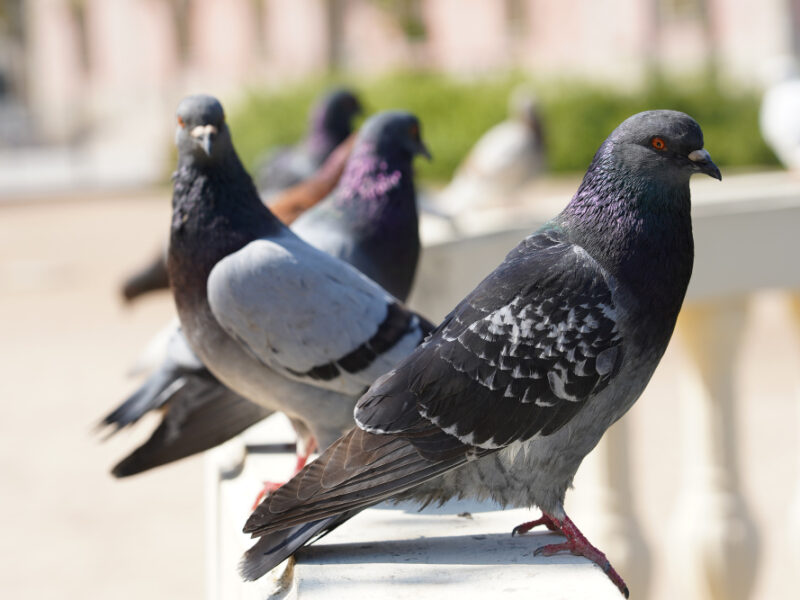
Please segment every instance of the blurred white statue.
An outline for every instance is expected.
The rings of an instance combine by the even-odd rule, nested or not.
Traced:
[[[773,59],[765,66],[764,75],[767,85],[760,109],[760,127],[762,136],[781,162],[787,169],[800,171],[800,72],[796,58],[788,56],[782,56]]]
[[[545,160],[542,122],[535,97],[528,87],[518,86],[511,94],[509,100],[509,118],[488,130],[476,143],[456,171],[451,183],[438,195],[437,204],[444,210],[452,214],[457,214],[465,209],[488,204],[511,194],[540,174],[545,168]]]

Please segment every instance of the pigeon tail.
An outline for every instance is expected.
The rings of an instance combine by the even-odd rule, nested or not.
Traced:
[[[239,572],[244,581],[254,581],[269,572],[303,546],[325,535],[353,516],[360,511],[351,511],[343,514],[299,525],[263,536],[244,555],[239,564]]]
[[[216,382],[199,377],[185,376],[186,384],[171,397],[161,423],[147,441],[118,463],[111,472],[114,476],[120,478],[133,475],[191,456],[222,444],[270,415],[272,411],[245,399]]]
[[[102,419],[99,426],[113,426],[114,430],[109,434],[111,435],[124,428],[137,422],[145,414],[164,405],[172,393],[176,392],[186,383],[183,378],[174,378],[174,373],[163,369],[153,374],[141,387],[132,394],[120,405]]]
[[[468,457],[464,447],[454,438],[429,425],[424,427],[421,418],[411,439],[392,435],[378,435],[355,428],[328,447],[325,452],[259,505],[245,523],[244,532],[259,537],[290,529],[296,526],[353,511],[358,511],[392,497],[467,461]],[[444,448],[448,442],[456,442],[449,445],[449,451],[437,457],[425,458],[419,446],[434,445]]]

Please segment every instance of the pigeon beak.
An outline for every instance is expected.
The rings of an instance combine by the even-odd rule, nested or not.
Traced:
[[[210,157],[213,149],[213,144],[219,129],[212,125],[206,125],[204,126],[196,126],[189,134],[198,141],[197,142],[202,148],[206,155]]]
[[[694,168],[698,171],[706,174],[718,180],[722,179],[720,170],[711,159],[710,155],[704,148],[690,152],[688,156],[689,160],[692,161]]]
[[[421,155],[428,159],[429,161],[432,160],[432,156],[425,144],[420,140],[419,140],[416,146],[415,150],[415,154]]]

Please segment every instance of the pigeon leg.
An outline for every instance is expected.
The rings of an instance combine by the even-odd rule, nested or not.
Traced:
[[[306,448],[305,452],[297,454],[296,462],[293,473],[289,478],[290,479],[300,472],[308,461],[309,457],[316,451],[317,447],[316,441],[312,439]],[[286,482],[278,482],[264,481],[262,489],[257,496],[250,511],[254,511],[264,498],[268,495],[274,492],[282,486]]]
[[[625,598],[629,598],[629,590],[624,581],[612,566],[604,554],[590,543],[570,519],[565,514],[563,519],[557,519],[543,512],[543,518],[548,518],[562,533],[568,539],[565,543],[545,545],[538,548],[534,551],[534,555],[550,556],[559,552],[568,551],[575,555],[586,557],[600,567],[617,587]]]
[[[561,531],[557,525],[556,525],[551,517],[543,513],[542,517],[538,519],[520,524],[512,530],[512,536],[524,534],[528,532],[535,527],[540,525],[544,525],[551,531],[559,532]]]

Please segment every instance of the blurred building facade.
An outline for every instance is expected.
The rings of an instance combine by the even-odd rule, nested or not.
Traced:
[[[338,68],[368,74],[399,68],[430,68],[465,76],[480,76],[516,68],[544,75],[575,76],[633,85],[652,69],[696,71],[712,63],[726,76],[749,85],[757,81],[763,61],[779,54],[798,54],[800,0],[418,0],[0,0],[0,96],[5,125],[0,130],[0,147],[28,142],[78,143],[96,139],[144,140],[162,136],[177,99],[189,91],[206,90],[228,99],[244,86],[275,84]]]

